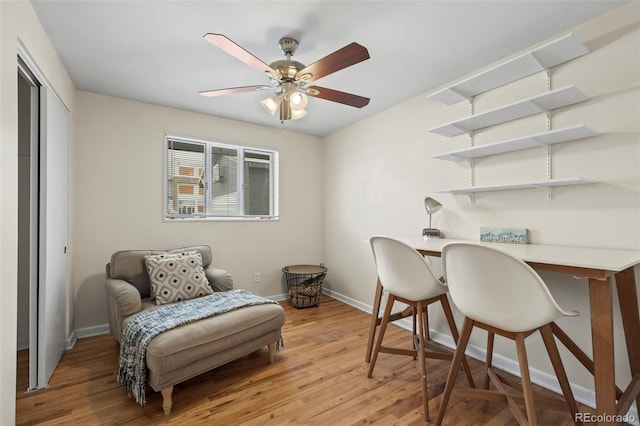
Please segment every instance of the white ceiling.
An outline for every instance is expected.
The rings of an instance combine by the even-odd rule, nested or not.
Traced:
[[[622,5],[628,1],[565,0],[545,1],[396,1],[160,1],[32,0],[33,6],[77,88],[81,90],[197,112],[320,136],[328,134],[458,78]],[[301,43],[293,59],[307,65],[354,41],[368,48],[371,59],[320,79],[317,85],[372,98],[369,106],[359,109],[310,97],[307,117],[281,125],[278,119],[267,114],[259,102],[271,93],[263,91],[208,98],[197,93],[204,90],[269,83],[265,76],[203,40],[202,36],[208,32],[224,34],[266,63],[284,58],[278,47],[278,40],[284,35],[296,37]]]

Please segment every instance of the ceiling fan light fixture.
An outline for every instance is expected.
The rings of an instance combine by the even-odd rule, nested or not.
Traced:
[[[272,95],[265,99],[261,101],[261,104],[265,109],[271,116],[274,116],[281,102],[280,97],[276,94],[272,94]]]
[[[303,101],[302,96],[302,94],[298,92],[292,94],[290,98],[291,103],[296,106],[300,105]]]
[[[292,110],[301,111],[305,109],[308,103],[308,98],[306,94],[299,92],[295,92],[290,98],[291,106]]]
[[[293,120],[297,120],[303,118],[307,115],[307,110],[305,109],[302,109],[298,110],[292,110],[291,113],[291,119]]]

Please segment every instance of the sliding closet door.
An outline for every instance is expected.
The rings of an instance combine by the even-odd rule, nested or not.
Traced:
[[[41,87],[40,102],[41,107],[40,124],[41,137],[40,143],[40,243],[38,294],[38,389],[46,386],[65,349],[68,280],[66,248],[67,244],[67,175],[68,116],[66,108],[61,104],[53,92],[45,87]]]

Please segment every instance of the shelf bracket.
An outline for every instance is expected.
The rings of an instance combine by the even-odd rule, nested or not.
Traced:
[[[547,180],[551,180],[552,178],[552,158],[551,145],[547,144],[546,147],[546,154]],[[551,201],[552,197],[551,188],[549,185],[547,188],[547,200]]]
[[[549,68],[545,68],[546,80],[547,87],[547,91],[550,92],[552,90],[551,81],[551,69]]]
[[[552,166],[551,145],[547,144],[546,147],[546,158],[547,176],[547,180],[552,180]],[[546,81],[547,91],[550,92],[552,88],[551,83],[551,68],[545,68],[546,77]],[[547,132],[550,132],[552,128],[552,113],[550,110],[546,112]],[[552,200],[552,191],[551,186],[547,186],[547,199],[548,201]],[[537,62],[538,59],[533,55]]]
[[[462,126],[454,124],[451,124],[451,126],[457,129],[461,132],[463,133],[467,133],[467,134],[471,131],[466,128]]]
[[[537,189],[544,190],[546,190],[545,189],[549,191],[551,190],[551,187],[547,185],[533,185],[531,186]]]
[[[463,194],[467,195],[467,196],[472,204],[475,202],[475,193],[473,192],[466,192]]]
[[[469,161],[470,171],[469,180],[470,178],[470,186],[474,186],[475,178],[475,159],[471,158],[467,161]],[[474,146],[474,133],[472,130],[470,133],[469,131],[470,147],[473,148]]]
[[[469,95],[458,89],[454,87],[450,87],[447,89],[459,96],[464,98],[469,99]]]
[[[475,161],[473,158],[469,160],[469,178],[471,187],[475,186]],[[469,103],[470,114],[473,115],[474,113],[474,97],[468,97],[467,99]],[[470,148],[474,148],[474,131],[468,132],[469,138]],[[468,195],[471,203],[475,203],[475,197],[473,192],[471,192],[466,195]]]

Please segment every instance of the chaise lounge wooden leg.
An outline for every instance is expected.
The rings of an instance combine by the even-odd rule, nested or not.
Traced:
[[[273,342],[268,344],[269,356],[269,360],[271,364],[275,362],[276,352],[275,348],[276,346],[276,342]]]
[[[173,386],[169,386],[169,387],[162,389],[161,392],[163,399],[162,407],[165,415],[170,415],[172,407],[172,398]]]

